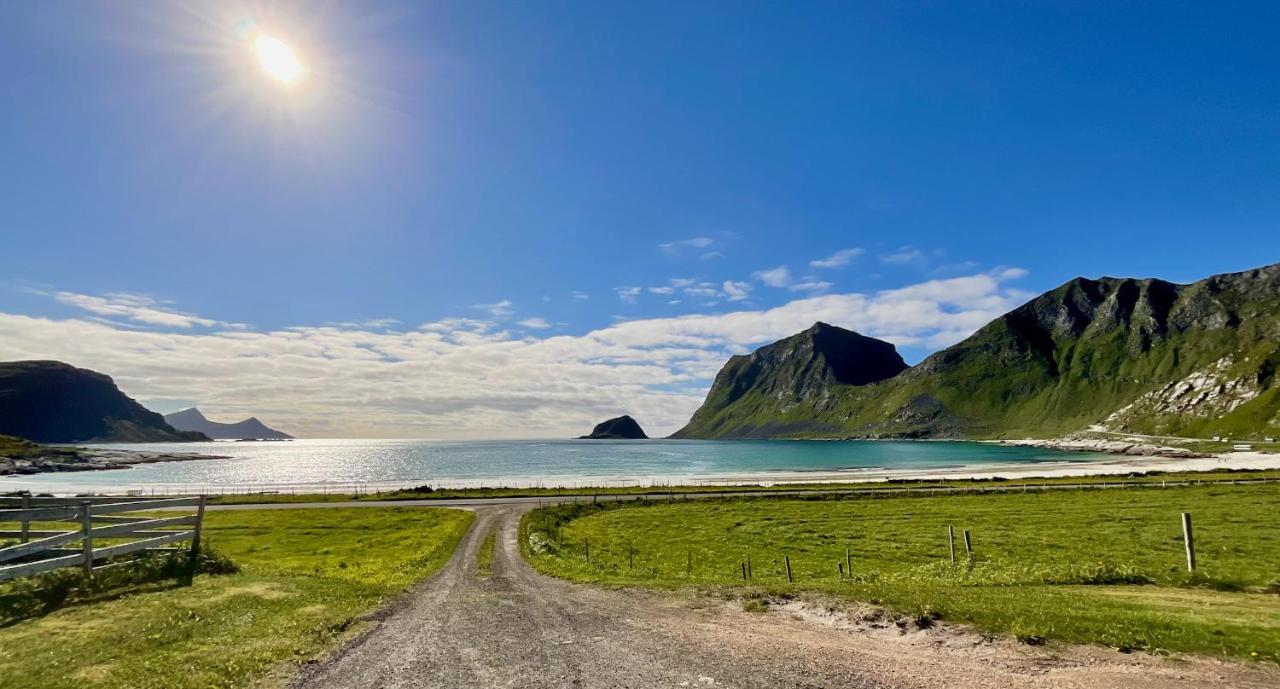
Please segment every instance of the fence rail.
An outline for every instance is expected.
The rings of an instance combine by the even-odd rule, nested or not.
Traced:
[[[65,498],[25,496],[2,496],[0,500],[0,544],[17,539],[17,543],[0,546],[0,582],[11,579],[74,566],[91,573],[102,561],[128,554],[142,552],[174,552],[182,549],[173,545],[190,540],[189,552],[193,563],[198,555],[206,500],[205,496],[158,499],[141,499],[130,497]],[[139,514],[145,510],[192,508],[193,513],[181,516],[161,517]],[[65,523],[69,528],[56,528]],[[77,543],[78,548],[65,547]],[[31,528],[38,523],[42,528]]]

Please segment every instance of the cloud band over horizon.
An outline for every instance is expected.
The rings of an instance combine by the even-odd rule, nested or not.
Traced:
[[[255,414],[271,425],[303,437],[407,437],[440,438],[563,437],[580,434],[602,419],[628,412],[653,435],[666,435],[684,424],[703,399],[710,381],[728,357],[796,333],[820,320],[905,346],[934,350],[953,344],[1032,295],[1008,284],[1027,273],[1013,268],[868,293],[824,294],[794,300],[773,308],[626,321],[577,335],[528,336],[517,325],[540,330],[546,321],[532,316],[511,325],[511,302],[489,305],[492,319],[449,318],[408,328],[391,319],[256,331],[241,325],[185,314],[171,318],[163,303],[137,295],[79,295],[68,292],[50,293],[58,302],[85,310],[87,317],[54,318],[0,312],[0,360],[55,359],[111,375],[126,393],[142,401],[193,400],[212,417],[234,419]],[[102,319],[103,315],[135,320],[148,327]]]

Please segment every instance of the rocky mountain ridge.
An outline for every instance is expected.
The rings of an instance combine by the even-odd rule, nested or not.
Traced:
[[[1275,385],[1275,372],[1280,366],[1280,268],[1280,264],[1218,276],[1185,285],[1155,279],[1075,278],[1002,315],[964,340],[895,375],[855,386],[830,377],[818,381],[766,356],[754,377],[771,381],[767,388],[752,384],[736,395],[725,394],[740,377],[744,357],[732,357],[719,374],[703,405],[676,437],[891,437],[988,438],[1065,435],[1095,425],[1138,433],[1248,436],[1275,435],[1280,429],[1280,391]],[[794,341],[801,334],[759,349],[752,357]],[[802,389],[799,395],[766,394],[787,389]]]
[[[215,422],[207,419],[199,409],[195,407],[164,415],[165,421],[178,430],[199,432],[213,439],[231,439],[240,440],[263,439],[293,439],[291,435],[268,427],[254,416],[238,422],[230,423]]]

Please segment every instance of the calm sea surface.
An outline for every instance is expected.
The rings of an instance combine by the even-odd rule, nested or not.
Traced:
[[[595,485],[630,482],[797,481],[808,475],[829,479],[836,472],[855,478],[965,468],[997,469],[1036,463],[1088,462],[1107,456],[966,442],[860,441],[704,441],[682,440],[619,441],[482,441],[344,440],[327,439],[284,442],[225,442],[110,446],[153,451],[179,451],[232,456],[226,459],[150,464],[123,470],[48,474],[0,479],[0,491],[20,487],[52,491],[177,486],[236,489],[260,489],[357,484],[383,487],[426,484],[453,486]]]

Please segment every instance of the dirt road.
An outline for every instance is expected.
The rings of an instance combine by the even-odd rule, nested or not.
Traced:
[[[374,688],[586,687],[595,688],[710,687],[810,688],[827,687],[1064,687],[1080,688],[1237,686],[1280,687],[1280,674],[1267,667],[1252,667],[1206,660],[1176,661],[1091,648],[1033,648],[952,628],[905,630],[890,622],[868,621],[795,603],[768,614],[745,613],[733,604],[688,596],[612,591],[577,585],[536,574],[520,557],[516,540],[518,517],[528,506],[478,507],[477,520],[446,568],[391,606],[377,626],[324,661],[303,669],[293,686],[308,689],[369,687]],[[477,575],[476,554],[491,528],[498,533],[491,576]]]

